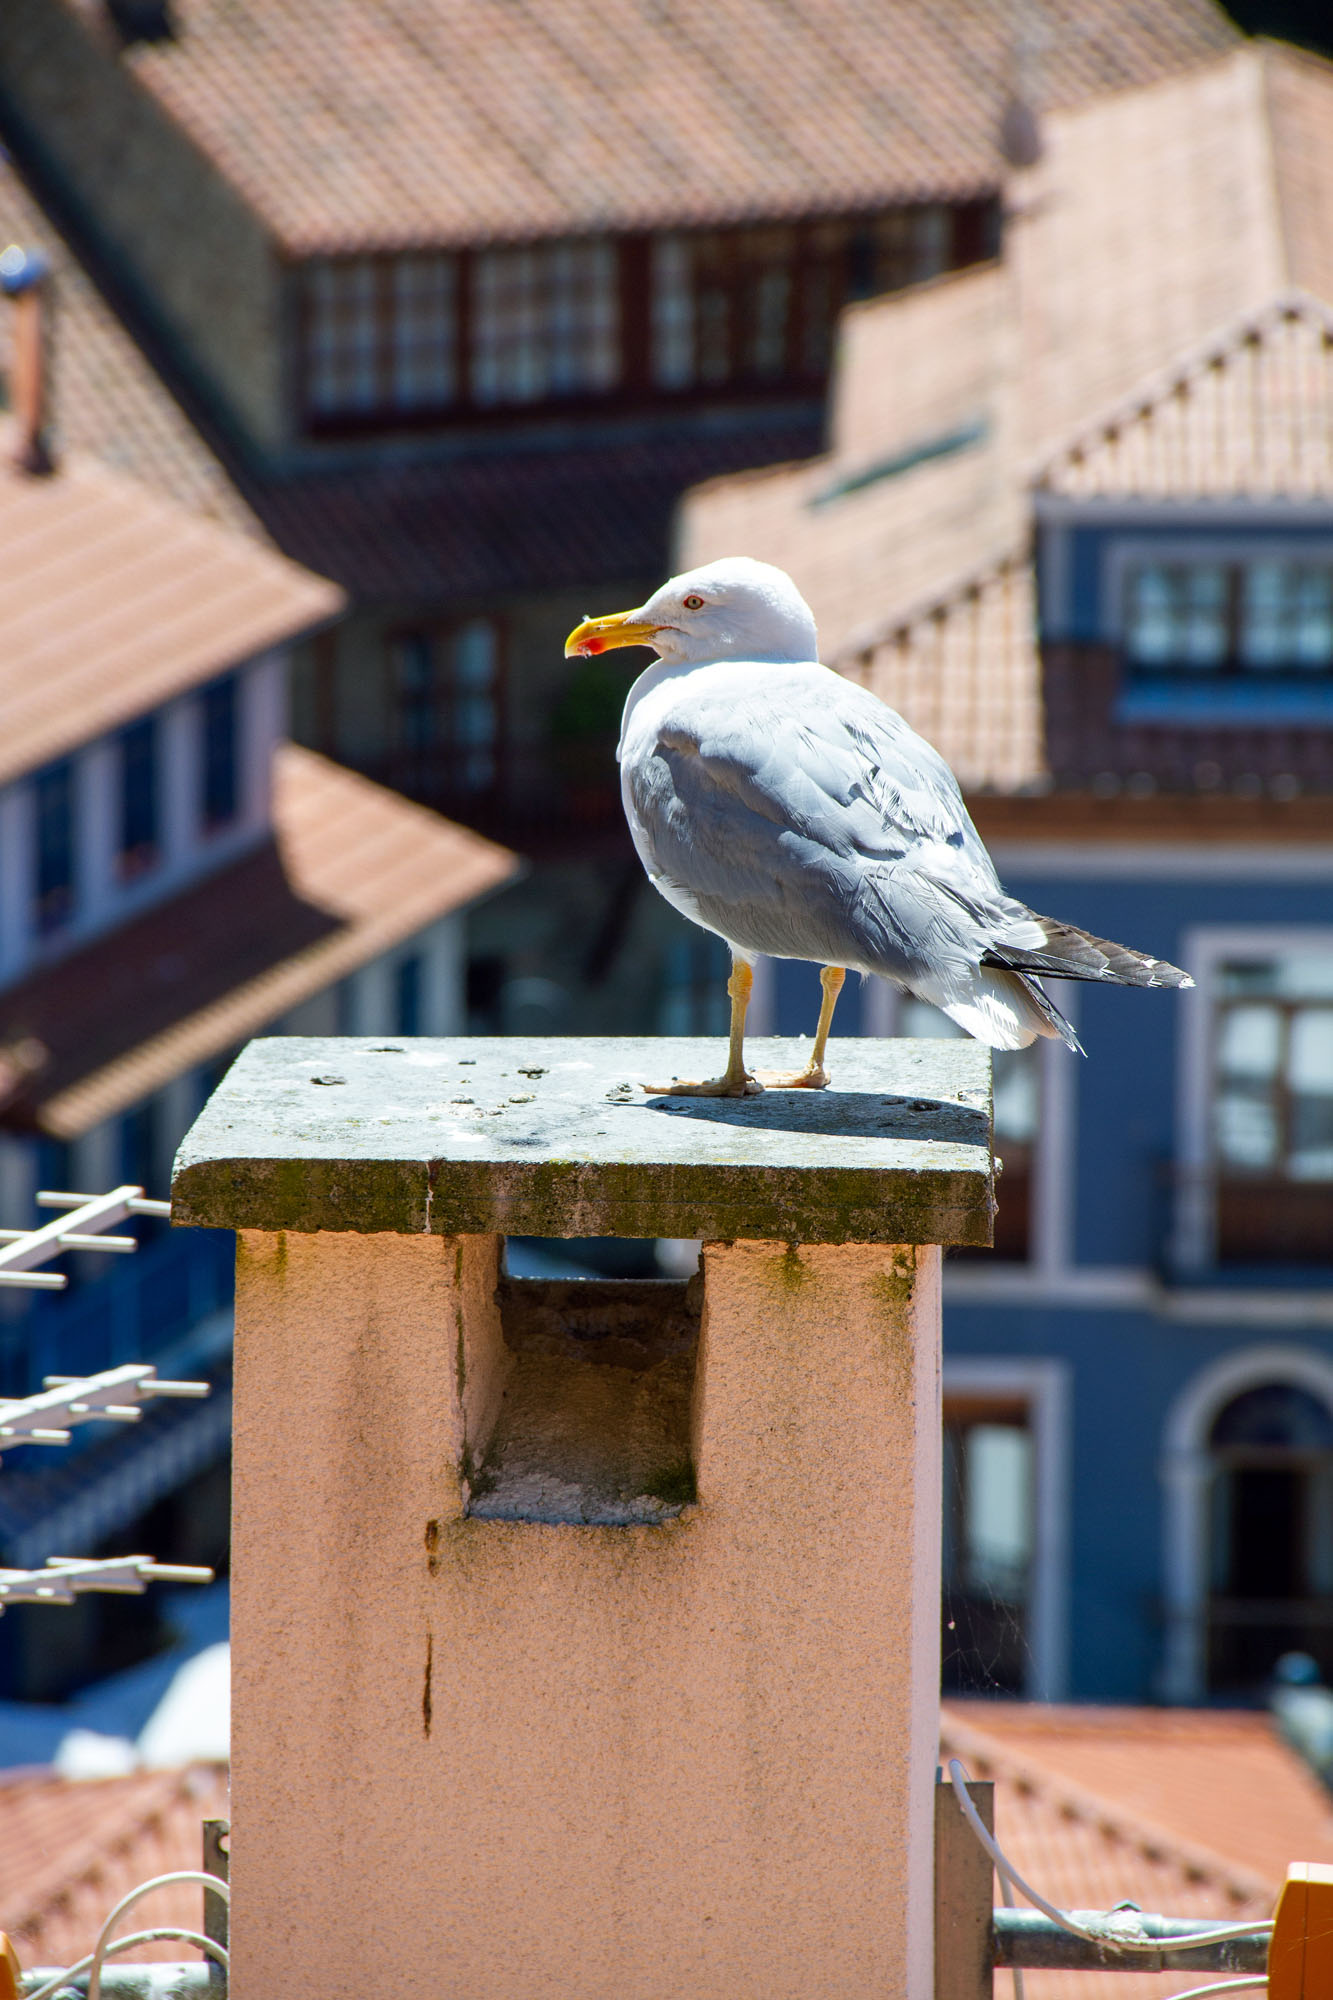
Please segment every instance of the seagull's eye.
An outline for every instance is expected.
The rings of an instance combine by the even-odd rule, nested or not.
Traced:
[[[690,594],[683,599],[683,608],[693,611],[703,608],[705,600],[699,594]]]

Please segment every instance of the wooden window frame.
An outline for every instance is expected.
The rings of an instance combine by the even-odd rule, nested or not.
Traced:
[[[616,261],[612,290],[619,311],[617,380],[605,391],[576,391],[531,401],[479,402],[472,387],[477,257],[486,250],[524,247],[516,244],[438,252],[453,258],[454,393],[440,403],[400,405],[394,401],[394,272],[399,253],[359,253],[374,271],[377,401],[366,408],[321,409],[313,402],[314,271],[329,259],[294,264],[296,352],[292,378],[303,431],[310,436],[347,436],[390,429],[409,431],[463,423],[490,428],[514,427],[539,414],[587,415],[654,406],[673,408],[723,399],[741,402],[818,395],[826,383],[839,313],[851,301],[850,246],[855,231],[880,229],[887,218],[944,212],[942,272],[957,270],[994,253],[998,236],[998,204],[989,196],[964,203],[895,204],[859,213],[791,218],[755,218],[739,225],[538,240],[533,248],[557,241],[608,242]],[[668,236],[723,243],[729,313],[727,369],[719,380],[664,386],[656,381],[653,356],[652,264],[654,242]],[[784,368],[766,377],[745,365],[747,298],[762,265],[744,256],[745,241],[768,229],[794,233]],[[819,242],[830,230],[843,231],[843,241],[832,253]],[[808,322],[812,308],[822,316],[820,338],[810,338]],[[905,273],[886,289],[895,290],[928,274]],[[821,282],[827,286],[827,304],[811,308]],[[886,295],[883,286],[866,296]]]

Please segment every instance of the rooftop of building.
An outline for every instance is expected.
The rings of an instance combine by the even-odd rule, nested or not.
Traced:
[[[0,1050],[24,1050],[22,1060],[0,1061],[0,1117],[8,1124],[71,1138],[149,1095],[173,1078],[229,1052],[298,1005],[437,920],[510,881],[520,865],[513,853],[299,746],[287,744],[274,757],[272,837],[243,857],[0,995]]]
[[[1175,0],[1148,10],[1121,0],[1049,0],[1031,50],[1016,53],[1013,11],[996,0],[969,0],[944,12],[915,0],[801,0],[779,9],[753,0],[477,0],[386,0],[372,8],[298,0],[172,0],[172,36],[131,46],[118,58],[263,218],[286,253],[297,256],[864,210],[917,199],[966,198],[1002,179],[1001,122],[1018,67],[1031,97],[1055,107],[1176,73],[1236,42],[1236,30],[1212,0]],[[115,47],[104,0],[61,0]]]
[[[1022,790],[1046,783],[1030,549],[1034,479],[1065,493],[1275,498],[1333,503],[1328,427],[1333,400],[1333,353],[1328,336],[1333,274],[1333,65],[1273,43],[1252,43],[1174,78],[1045,118],[1043,158],[1009,180],[1005,259],[847,312],[834,388],[831,450],[806,462],[710,483],[687,498],[680,523],[681,566],[740,549],[791,570],[814,607],[825,658],[863,679],[926,734],[971,789]]]
[[[344,601],[340,589],[277,553],[82,453],[67,452],[48,475],[27,473],[13,464],[13,432],[0,430],[0,543],[7,576],[5,653],[0,669],[0,704],[6,721],[0,745],[0,783],[32,770],[280,643],[289,642],[338,616]]]
[[[1125,1898],[1160,1914],[1231,1920],[1269,1915],[1290,1861],[1333,1861],[1333,1808],[1327,1795],[1261,1712],[1080,1708],[1004,1702],[948,1701],[941,1712],[941,1757],[960,1756],[972,1777],[996,1780],[996,1833],[1011,1861],[1060,1908],[1106,1909]],[[103,1916],[120,1894],[152,1873],[199,1866],[201,1818],[227,1815],[225,1771],[204,1766],[77,1782],[32,1769],[0,1777],[0,1926],[14,1935],[25,1967],[68,1963],[89,1948]],[[1026,1973],[1031,2000],[1105,2000],[1106,1974]],[[199,1919],[199,1890],[183,1885],[161,1893],[144,1916],[193,1927]],[[1156,2000],[1181,1990],[1182,1974],[1115,1975],[1115,1992],[1125,2000]],[[163,1944],[152,1956],[191,1957],[187,1947]]]
[[[1157,1914],[1229,1920],[1269,1916],[1291,1861],[1333,1862],[1333,1802],[1263,1712],[1091,1707],[994,1701],[949,1701],[942,1706],[941,1757],[960,1757],[970,1777],[996,1781],[996,1838],[1021,1874],[1060,1908],[1108,1909],[1126,1898]],[[1107,1974],[1025,1972],[1030,2000],[1105,2000]],[[1113,1989],[1126,2000],[1178,1994],[1188,1974],[1116,1974]]]
[[[0,242],[40,250],[48,260],[54,321],[46,347],[48,382],[48,431],[56,459],[96,457],[111,471],[133,477],[162,498],[262,541],[264,532],[224,468],[177,403],[71,251],[48,214],[37,203],[10,160],[0,153]],[[13,315],[0,309],[0,380],[9,380]]]

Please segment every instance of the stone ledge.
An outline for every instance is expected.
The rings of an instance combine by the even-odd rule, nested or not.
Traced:
[[[819,1242],[989,1244],[993,1209],[989,1049],[964,1040],[848,1040],[834,1046],[830,1066],[835,1085],[822,1092],[772,1090],[751,1100],[653,1099],[642,1094],[640,1080],[715,1073],[726,1053],[719,1040],[311,1038],[253,1041],[237,1061],[182,1144],[173,1180],[173,1222],[184,1225],[307,1232],[667,1236]],[[806,1045],[774,1038],[747,1043],[747,1059],[757,1068],[799,1068]]]

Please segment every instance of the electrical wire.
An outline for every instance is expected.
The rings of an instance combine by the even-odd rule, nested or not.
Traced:
[[[105,1919],[91,1953],[30,1996],[26,2000],[48,2000],[85,1969],[89,1971],[87,2000],[100,2000],[100,1976],[105,1957],[121,1952],[132,1945],[167,1937],[185,1940],[209,1953],[225,1967],[230,1967],[226,1948],[196,1932],[170,1927],[136,1933],[125,1939],[110,1943],[110,1932],[122,1914],[145,1896],[158,1888],[179,1883],[198,1883],[219,1896],[229,1905],[229,1885],[217,1877],[198,1870],[181,1870],[163,1874],[139,1884],[120,1899]]]
[[[1105,1931],[1091,1930],[1045,1899],[1022,1878],[984,1826],[967,1791],[968,1775],[959,1759],[950,1760],[948,1768],[957,1800],[975,1835],[990,1856],[1003,1882],[1006,1877],[1028,1900],[1062,1928],[1088,1942],[1118,1951],[1159,1953],[1165,1949],[1178,1950],[1239,1937],[1250,1937],[1273,1932],[1272,1919],[1228,1925],[1204,1931],[1158,1939],[1123,1938]]]
[[[100,1976],[112,1929],[122,1914],[145,1896],[158,1888],[184,1882],[198,1883],[218,1894],[229,1904],[229,1886],[216,1877],[199,1870],[184,1870],[171,1872],[150,1879],[128,1892],[112,1909],[103,1924],[89,1962],[89,1980],[87,2000],[100,2000]]]
[[[229,1956],[225,1947],[199,1933],[174,1927],[165,1927],[134,1933],[108,1944],[102,1957],[115,1955],[138,1945],[163,1939],[176,1939],[192,1944],[211,1954],[225,1967],[229,1967]],[[45,1984],[33,1994],[25,1996],[25,2000],[53,2000],[53,1996],[65,1992],[72,1981],[91,1968],[96,1952],[89,1954]]]
[[[1236,1992],[1248,1989],[1268,1988],[1267,1975],[1253,1975],[1210,1983],[1175,1995],[1166,1996],[1166,2000],[1205,2000],[1205,1996]]]

